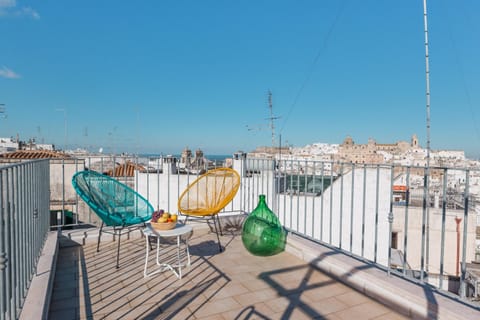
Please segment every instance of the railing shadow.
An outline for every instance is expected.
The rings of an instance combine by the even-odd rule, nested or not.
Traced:
[[[269,286],[277,289],[279,295],[288,298],[289,304],[281,318],[284,319],[289,319],[294,309],[298,307],[309,317],[318,318],[322,318],[323,316],[301,301],[300,296],[306,291],[310,290],[333,283],[338,280],[356,291],[363,295],[368,295],[367,293],[359,290],[348,281],[356,274],[369,269],[375,269],[385,273],[385,270],[377,265],[355,257],[350,255],[349,258],[362,262],[362,265],[353,267],[347,271],[340,275],[329,272],[317,266],[318,263],[327,258],[337,255],[345,256],[345,253],[337,249],[329,248],[330,251],[321,254],[310,262],[301,284],[296,289],[286,289],[279,283],[274,280],[274,276],[286,272],[297,272],[307,266],[299,266],[280,269],[273,271],[261,273],[259,277],[269,284]],[[422,288],[427,302],[425,313],[427,319],[438,319],[439,315],[439,308],[437,299],[435,297],[435,289],[425,284],[415,283]],[[307,284],[314,270],[325,274],[336,281],[325,282],[318,284],[305,285]],[[401,313],[405,312],[407,306],[396,305],[399,309],[403,309]],[[372,295],[371,299],[376,299]]]
[[[90,291],[85,253],[82,246],[64,236],[60,236],[60,255],[59,259],[60,263],[57,263],[54,282],[54,290],[52,296],[51,307],[53,303],[54,309],[50,309],[50,314],[49,319],[66,319],[65,312],[69,314],[72,319],[84,317],[89,318],[93,318],[92,303],[90,297]],[[68,290],[61,290],[59,289],[67,285]],[[84,309],[81,316],[80,308]],[[75,283],[66,283],[71,281]]]
[[[337,283],[337,280],[323,280],[319,282],[315,282],[311,283],[313,273],[315,272],[326,273],[315,265],[315,261],[321,260],[326,256],[333,254],[331,253],[325,253],[320,256],[309,264],[304,264],[296,266],[278,269],[266,272],[262,272],[259,276],[259,278],[266,282],[270,287],[275,289],[280,297],[284,297],[288,300],[288,304],[280,319],[291,319],[294,310],[298,308],[309,318],[324,319],[325,315],[320,313],[310,306],[309,303],[305,302],[300,297],[307,291]],[[285,288],[283,285],[274,279],[275,276],[285,273],[294,273],[298,275],[300,271],[305,269],[305,272],[296,288],[290,289]]]

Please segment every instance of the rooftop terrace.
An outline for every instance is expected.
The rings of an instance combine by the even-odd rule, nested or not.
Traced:
[[[271,161],[259,161],[252,172],[237,162],[237,169],[242,175],[242,185],[239,195],[222,215],[222,225],[228,226],[222,239],[225,250],[219,254],[215,237],[200,225],[195,225],[190,244],[192,263],[180,281],[169,271],[151,278],[144,279],[145,240],[137,230],[129,239],[122,237],[120,269],[115,268],[116,243],[103,236],[100,253],[96,253],[96,232],[94,215],[79,215],[82,203],[63,194],[63,206],[74,211],[74,225],[66,224],[66,215],[56,217],[63,225],[52,226],[51,206],[53,196],[43,190],[63,190],[51,184],[59,172],[49,172],[68,167],[63,162],[43,160],[7,166],[1,170],[0,207],[4,219],[0,219],[0,320],[17,318],[26,319],[43,318],[54,319],[288,319],[316,318],[323,319],[400,319],[404,318],[445,319],[480,319],[480,310],[471,297],[471,290],[466,280],[466,263],[471,260],[475,217],[471,212],[467,195],[462,209],[431,208],[432,226],[431,250],[425,254],[419,249],[430,244],[417,230],[422,222],[422,209],[407,203],[397,208],[392,205],[393,168],[359,166],[341,174],[331,186],[309,195],[288,192],[277,186]],[[252,212],[259,194],[266,194],[288,232],[286,252],[270,257],[254,257],[245,250],[239,236],[240,224],[237,218]],[[129,182],[157,206],[171,210],[179,193],[192,177],[173,174],[165,169],[161,174],[137,173]],[[412,267],[411,271],[421,271],[419,278],[393,266],[389,251],[394,231],[398,232],[397,245]],[[455,266],[451,250],[456,243],[461,247],[459,277],[454,277]],[[452,222],[458,213],[462,218],[462,234],[452,228]],[[467,297],[459,295],[458,283],[463,286]],[[64,169],[60,176],[68,183],[68,170]],[[76,159],[72,161],[74,170],[82,170]],[[452,242],[459,233],[463,241]],[[436,256],[439,242],[442,256]],[[356,222],[344,224],[354,217]],[[435,269],[440,260],[439,270]]]
[[[215,237],[197,229],[190,242],[191,265],[179,281],[170,270],[149,278],[144,278],[143,273],[145,250],[145,240],[138,238],[129,240],[122,244],[122,257],[120,269],[116,270],[112,264],[117,249],[113,242],[104,246],[98,254],[95,244],[82,246],[66,237],[62,237],[52,299],[50,306],[49,319],[254,319],[362,319],[407,319],[394,308],[387,307],[344,284],[316,267],[287,252],[272,257],[256,257],[246,252],[238,235],[229,234],[223,237],[226,251],[219,253]]]
[[[238,232],[231,232],[222,236],[225,251],[219,253],[216,236],[198,224],[189,240],[191,266],[184,269],[183,278],[179,279],[169,270],[144,279],[143,271],[145,259],[145,241],[139,232],[132,233],[130,239],[122,242],[120,268],[115,270],[116,243],[111,239],[103,241],[100,252],[96,252],[96,230],[66,231],[59,238],[59,249],[48,319],[265,319],[474,319],[478,319],[480,312],[429,289],[386,274],[372,266],[328,248],[290,234],[286,251],[275,256],[259,257],[251,255],[244,247]],[[172,259],[175,246],[166,246],[163,253]],[[152,255],[149,261],[149,268],[154,266]]]

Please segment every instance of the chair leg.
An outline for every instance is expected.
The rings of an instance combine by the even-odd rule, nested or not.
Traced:
[[[118,239],[117,250],[117,254],[116,267],[118,270],[119,266],[119,261],[120,247],[120,243],[121,231],[123,228],[118,230]]]
[[[103,220],[99,231],[97,245],[97,252],[99,252],[99,248],[101,236],[102,231],[103,229],[104,223]]]
[[[223,235],[222,228],[220,222],[219,216],[218,214],[214,215],[216,216],[219,228],[220,234],[222,237]]]
[[[223,251],[220,240],[219,234],[219,230],[217,229],[217,225],[215,220],[215,215],[211,218],[213,218],[213,222],[214,224],[217,237],[219,248],[219,252],[222,252]],[[220,223],[218,220],[219,227],[220,229]]]

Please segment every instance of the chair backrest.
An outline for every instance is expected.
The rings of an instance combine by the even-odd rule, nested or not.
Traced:
[[[75,174],[72,179],[72,184],[77,193],[102,220],[107,226],[126,226],[148,221],[151,217],[154,210],[152,205],[143,197],[128,186],[111,177],[99,173],[94,171],[82,171]]]
[[[221,211],[228,203],[232,201],[238,190],[240,185],[240,176],[235,170],[228,168],[216,168],[208,171],[199,177],[188,186],[178,199],[178,209],[182,214],[200,216],[214,215]]]

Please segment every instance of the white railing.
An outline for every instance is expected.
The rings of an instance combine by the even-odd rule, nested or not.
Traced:
[[[49,230],[49,160],[42,160],[4,166],[0,168],[0,319],[16,319],[23,305],[31,280],[35,273],[37,263],[39,258]]]
[[[277,214],[285,228],[308,239],[342,250],[347,254],[373,264],[389,273],[394,273],[411,280],[427,283],[465,298],[474,292],[469,277],[469,263],[475,260],[476,241],[475,237],[480,179],[480,168],[419,167],[411,166],[358,164],[317,161],[260,159],[247,159],[244,154],[235,154],[232,165],[241,174],[242,183],[238,194],[221,215],[247,214],[255,208],[260,194],[264,194],[271,209]],[[71,212],[71,217],[60,215],[58,227],[65,227],[79,224],[97,224],[96,217],[74,193],[68,175],[85,168],[112,174],[147,198],[155,208],[175,212],[177,208],[177,199],[186,186],[196,178],[198,174],[180,173],[177,164],[179,160],[171,157],[165,158],[147,159],[120,157],[85,158],[62,163],[64,189],[56,198],[63,197],[61,212]],[[65,224],[67,218],[72,220]]]

